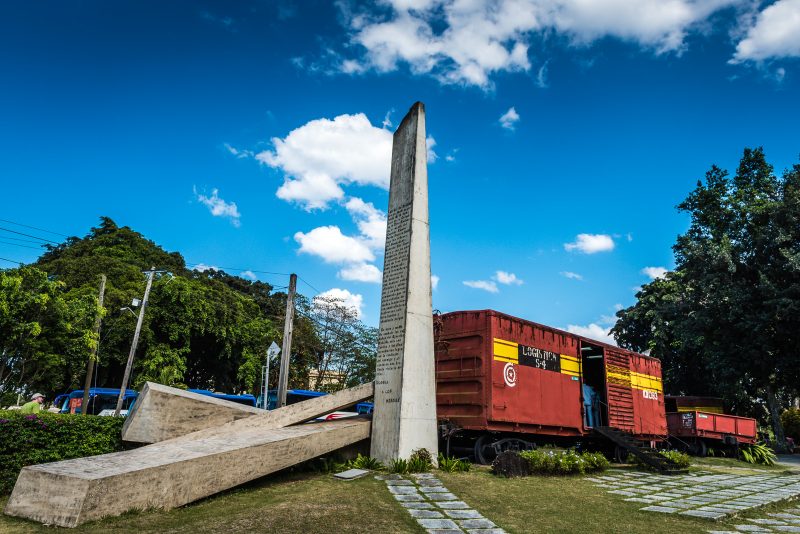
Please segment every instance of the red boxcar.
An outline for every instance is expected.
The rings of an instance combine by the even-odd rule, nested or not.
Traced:
[[[488,438],[496,444],[495,451],[503,448],[502,442],[517,447],[552,439],[573,441],[592,434],[594,427],[609,426],[628,433],[641,441],[663,441],[667,435],[660,362],[656,359],[556,329],[490,310],[451,312],[436,317],[437,414],[440,421],[453,435],[468,436],[475,442],[476,457]],[[585,396],[595,396],[594,407],[584,406],[584,385],[591,389]]]
[[[667,419],[672,444],[694,455],[705,456],[709,446],[721,447],[755,443],[757,438],[757,423],[755,419],[723,414],[722,399],[707,397],[677,397],[668,396],[666,400],[668,412]]]

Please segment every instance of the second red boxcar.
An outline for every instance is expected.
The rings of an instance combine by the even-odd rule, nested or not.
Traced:
[[[626,432],[639,441],[663,441],[667,435],[660,362],[656,359],[556,329],[491,310],[449,312],[436,317],[437,415],[448,433],[468,438],[479,457],[482,450],[501,450],[505,448],[525,448],[549,440],[573,442],[593,434],[594,428],[607,426]]]

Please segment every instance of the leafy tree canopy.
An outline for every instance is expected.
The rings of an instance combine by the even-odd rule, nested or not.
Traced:
[[[800,334],[800,164],[777,177],[760,149],[745,149],[735,176],[715,166],[677,208],[691,216],[691,226],[674,244],[676,270],[642,287],[635,305],[618,313],[619,320],[612,332],[620,345],[640,351],[648,350],[663,361],[667,390],[676,394],[710,394],[724,397],[741,413],[753,413],[754,405],[765,401],[779,445],[783,442],[779,406],[800,391],[800,364],[797,351]]]
[[[180,387],[192,387],[231,392],[257,392],[261,384],[266,349],[273,340],[281,345],[286,296],[267,283],[248,280],[212,269],[201,272],[188,269],[180,253],[170,253],[130,228],[120,226],[105,216],[84,238],[72,237],[45,252],[34,265],[0,271],[0,393],[41,391],[49,396],[83,385],[86,362],[92,347],[99,342],[97,386],[119,387],[139,309],[131,305],[133,298],[141,299],[146,281],[145,271],[153,266],[164,272],[154,280],[131,378],[134,388],[149,380]],[[320,354],[332,350],[322,326],[315,322],[308,299],[297,295],[299,312],[294,323],[293,347],[290,363],[290,387],[308,387],[309,370],[319,366]],[[361,352],[350,355],[342,353],[336,365],[361,370],[345,373],[364,381],[371,379],[369,362],[363,362]],[[332,321],[327,328],[339,331],[338,341],[348,341],[364,326],[356,321],[344,321],[340,313],[341,327]],[[106,274],[105,310],[98,310],[97,294],[100,274]],[[97,312],[105,314],[99,341],[92,330]],[[278,367],[273,365],[270,386],[276,387]]]

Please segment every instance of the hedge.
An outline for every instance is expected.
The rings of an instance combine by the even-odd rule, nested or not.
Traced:
[[[10,493],[13,488],[20,470],[23,466],[107,453],[123,450],[123,444],[121,440],[121,430],[124,418],[44,413],[32,415],[23,415],[16,411],[0,411],[0,494]]]

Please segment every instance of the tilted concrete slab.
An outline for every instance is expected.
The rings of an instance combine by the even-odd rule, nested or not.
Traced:
[[[122,440],[140,443],[155,443],[185,435],[199,430],[215,428],[230,422],[254,416],[258,418],[258,427],[263,429],[283,427],[308,421],[372,397],[374,393],[374,382],[347,389],[328,395],[311,399],[270,411],[247,406],[154,383],[147,382],[142,390],[122,429]]]
[[[267,429],[257,424],[259,418],[248,418],[223,425],[220,429],[203,430],[189,435],[129,451],[26,467],[22,469],[5,510],[6,514],[64,527],[74,527],[86,522],[135,510],[174,508],[330,452],[370,437],[370,420],[353,418],[274,429]]]
[[[127,417],[122,430],[122,440],[140,443],[155,443],[207,428],[223,425],[232,421],[264,413],[264,410],[151,382],[146,382]]]

